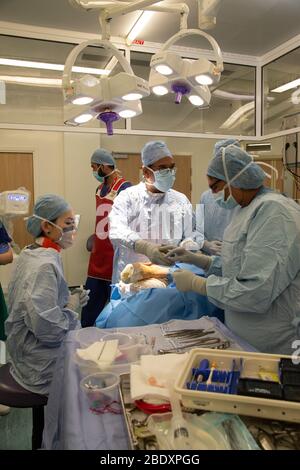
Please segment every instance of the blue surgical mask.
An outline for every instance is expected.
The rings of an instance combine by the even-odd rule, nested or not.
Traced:
[[[98,171],[93,171],[93,175],[98,181],[102,183],[104,180],[104,176],[100,176],[98,173]]]
[[[152,183],[155,188],[162,192],[166,192],[173,187],[176,177],[176,169],[165,169],[154,171],[151,168],[147,167],[148,168],[153,172],[155,179],[156,180]]]
[[[215,201],[221,208],[228,209],[232,209],[238,206],[239,205],[231,194],[230,194],[226,200],[224,200],[224,191],[221,191],[221,193],[217,198],[216,196]]]

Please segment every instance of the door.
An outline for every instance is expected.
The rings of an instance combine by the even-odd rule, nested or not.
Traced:
[[[142,167],[140,155],[138,154],[114,154],[118,168],[121,172],[124,178],[129,181],[133,184],[137,184],[141,181],[142,177],[142,173],[141,168]],[[192,189],[191,184],[191,156],[189,155],[179,156],[174,156],[175,161],[177,169],[175,184],[174,183],[173,189],[183,193],[191,200],[191,193]]]
[[[30,203],[29,214],[32,214],[34,195],[33,161],[33,155],[29,153],[0,152],[0,192],[8,190],[14,190],[23,187],[30,191],[31,198]],[[28,233],[25,226],[24,216],[12,218],[13,230],[13,237],[14,241],[21,249],[25,246],[33,242],[33,238]]]

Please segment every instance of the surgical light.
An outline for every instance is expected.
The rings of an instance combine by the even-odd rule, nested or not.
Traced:
[[[201,85],[205,85],[209,86],[213,84],[217,84],[219,82],[221,74],[217,66],[205,58],[202,57],[198,59],[191,64],[189,68],[188,75],[190,79]]]
[[[213,84],[213,79],[211,77],[202,74],[195,77],[195,80],[201,85],[209,85]]]
[[[181,58],[176,53],[168,51],[161,51],[151,57],[150,67],[155,69],[159,73],[166,76],[171,76],[175,74],[179,75],[182,71],[182,62]]]
[[[173,70],[168,66],[163,64],[161,65],[157,65],[155,68],[155,69],[157,72],[167,76],[172,74],[173,72]]]
[[[93,98],[89,97],[79,97],[72,100],[72,102],[73,104],[78,105],[85,105],[91,103],[93,100]]]
[[[211,98],[211,94],[208,86],[218,83],[223,69],[223,61],[221,51],[215,39],[207,33],[200,30],[192,29],[182,29],[168,40],[157,54],[153,55],[150,64],[151,69],[149,80],[149,85],[154,93],[158,95],[164,95],[167,91],[175,94],[175,103],[179,105],[184,95],[188,98],[191,104],[195,106],[208,106]],[[194,61],[182,58],[176,53],[167,49],[172,46],[179,40],[190,35],[204,36],[209,41],[213,48],[216,62],[215,64],[207,59],[202,57]]]
[[[131,118],[135,116],[136,116],[136,112],[132,110],[122,110],[124,111],[120,111],[119,114],[122,118]]]
[[[154,86],[152,89],[153,93],[159,96],[162,96],[168,93],[168,89],[164,86]]]
[[[150,93],[148,82],[134,74],[130,65],[121,52],[107,40],[99,40],[85,41],[74,48],[69,55],[66,61],[63,77],[63,87],[65,102],[64,115],[64,120],[65,124],[74,125],[84,124],[94,118],[98,119],[105,123],[108,135],[113,135],[113,123],[121,118],[127,118],[136,116],[142,113],[142,109],[140,99],[149,95]],[[71,82],[71,70],[74,63],[80,53],[86,46],[97,44],[111,51],[124,70],[121,72],[111,77],[103,77],[99,79],[87,75],[75,81]],[[72,105],[82,105],[82,111],[78,114],[78,106]]]
[[[192,105],[193,104],[195,106],[202,106],[204,103],[204,101],[200,96],[196,95],[190,95],[188,98]]]
[[[129,93],[129,94],[122,96],[122,99],[126,101],[131,101],[141,99],[143,97],[142,94],[138,93]]]

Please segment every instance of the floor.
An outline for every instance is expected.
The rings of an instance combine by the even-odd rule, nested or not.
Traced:
[[[0,450],[31,450],[32,417],[32,409],[23,409],[11,408],[10,413],[4,416],[0,416]]]

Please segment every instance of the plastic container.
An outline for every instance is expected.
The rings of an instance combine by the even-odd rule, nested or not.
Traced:
[[[187,413],[183,413],[184,418],[188,424],[189,438],[192,450],[226,450],[230,448],[221,434],[217,429],[211,428],[209,432],[208,432],[197,425],[197,417]],[[147,423],[148,428],[156,437],[160,450],[175,450],[171,427],[172,417],[172,413],[164,413],[162,414],[157,414],[149,416]]]
[[[108,370],[116,374],[128,373],[130,370],[130,366],[132,363],[136,363],[140,360],[140,356],[146,354],[152,354],[152,349],[151,345],[147,344],[143,335],[129,335],[122,333],[112,333],[103,335],[103,333],[101,338],[94,341],[106,341],[115,339],[119,339],[119,349],[121,354],[115,359],[114,363],[110,364],[105,370]],[[73,355],[73,360],[78,366],[83,376],[100,372],[100,368],[94,362],[85,360],[80,358],[75,351]],[[81,347],[86,347],[93,343],[89,344]],[[85,329],[91,329],[90,327]]]
[[[119,376],[110,372],[102,372],[89,375],[80,381],[80,387],[87,397],[88,398],[90,410],[96,413],[114,412],[119,403]]]
[[[77,329],[76,338],[77,342],[79,343],[81,348],[85,348],[97,341],[101,341],[103,339],[102,338],[107,334],[102,332],[104,331],[96,327],[88,327],[86,328],[82,328],[78,330]]]
[[[279,364],[280,358],[290,358],[289,356],[235,351],[217,351],[199,348],[191,350],[183,368],[179,374],[175,384],[175,391],[181,395],[182,404],[188,408],[192,408],[231,413],[292,422],[300,422],[300,403],[290,401],[222,393],[216,393],[212,391],[192,390],[187,388],[187,384],[191,379],[191,374],[192,368],[198,367],[201,360],[207,359],[211,362],[215,362],[221,364],[221,369],[230,369],[233,361],[243,359],[243,368],[241,378],[250,377],[254,378],[260,370],[264,370],[278,374]]]

